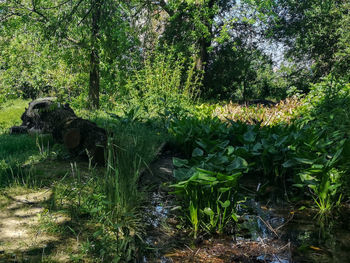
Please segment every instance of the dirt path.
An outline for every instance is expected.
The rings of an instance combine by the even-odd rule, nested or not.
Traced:
[[[41,262],[47,252],[58,244],[59,240],[57,236],[46,233],[40,230],[40,224],[43,216],[47,210],[45,208],[45,204],[50,200],[52,193],[50,190],[42,190],[38,192],[19,195],[11,194],[3,194],[0,204],[0,262]],[[58,216],[54,219],[58,223],[63,223],[67,218]]]

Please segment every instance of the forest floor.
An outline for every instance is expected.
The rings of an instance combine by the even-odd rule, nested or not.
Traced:
[[[42,217],[46,212],[46,204],[52,196],[51,189],[45,189],[34,192],[26,192],[29,190],[19,189],[15,192],[13,188],[11,192],[2,193],[0,201],[1,210],[0,221],[0,262],[36,262],[43,261],[45,254],[50,253],[50,250],[60,245],[61,241],[59,236],[42,231],[41,227],[42,221]],[[51,219],[58,224],[62,224],[70,219],[61,214],[57,214]],[[67,255],[60,253],[56,258],[64,261],[68,260]],[[67,246],[66,242],[63,246]]]
[[[44,186],[39,188],[33,188],[22,186],[15,186],[4,189],[0,191],[0,263],[15,262],[71,262],[77,254],[80,243],[79,238],[69,231],[71,222],[71,218],[63,211],[51,209],[54,202],[54,194],[51,187]],[[54,186],[54,181],[59,181],[62,174],[68,174],[71,164],[64,162],[47,161],[36,165],[35,169],[37,174],[41,175],[42,181],[48,180],[52,180]]]
[[[263,195],[256,195],[261,182],[257,176],[246,177],[240,182],[243,187],[239,190],[246,192],[244,205],[247,208],[240,209],[240,222],[232,227],[230,234],[224,235],[209,234],[203,230],[196,239],[186,223],[187,219],[169,187],[174,181],[173,157],[182,157],[175,149],[163,147],[165,139],[139,125],[131,125],[132,129],[122,129],[118,134],[124,147],[130,144],[129,132],[135,132],[132,142],[138,142],[141,149],[131,149],[129,158],[141,153],[146,165],[139,172],[137,188],[142,193],[139,210],[133,217],[125,217],[125,226],[131,225],[135,222],[142,227],[142,248],[131,249],[131,253],[138,252],[133,258],[137,262],[151,263],[156,262],[202,262],[221,263],[232,262],[257,263],[268,262],[272,263],[311,262],[340,262],[349,256],[350,227],[347,220],[335,223],[328,222],[323,225],[317,224],[313,210],[304,208],[312,205],[302,203],[295,207],[279,199],[275,188],[266,186]],[[97,206],[104,202],[103,192],[93,191],[99,189],[106,173],[105,167],[92,167],[89,161],[71,157],[58,145],[51,145],[50,138],[30,135],[8,135],[8,127],[17,123],[26,104],[21,101],[14,105],[11,116],[8,109],[0,111],[0,134],[0,263],[48,262],[107,262],[103,255],[110,244],[110,252],[115,253],[114,237],[103,244],[98,229],[103,219],[91,220],[99,214]],[[333,221],[350,216],[350,205],[344,213]],[[112,232],[107,230],[107,237]]]
[[[54,194],[51,187],[32,189],[18,186],[9,188],[0,194],[0,263],[18,262],[90,262],[86,255],[80,254],[84,239],[92,235],[82,219],[78,234],[71,229],[77,229],[75,220],[71,219],[65,212],[52,209]],[[144,258],[145,262],[210,262],[214,263],[235,262],[270,262],[273,257],[285,260],[290,253],[290,246],[279,240],[256,240],[242,239],[235,241],[230,237],[203,237],[194,243],[191,240],[190,233],[184,229],[180,230],[176,228],[176,215],[171,211],[174,205],[173,198],[162,187],[162,183],[169,181],[173,173],[172,153],[168,151],[155,160],[142,178],[143,184],[148,185],[152,184],[157,186],[150,195],[151,203],[148,213],[149,227],[147,231],[146,242],[154,248],[154,254]],[[43,181],[50,179],[53,186],[62,179],[63,174],[72,174],[70,162],[47,161],[36,166],[36,173],[40,174]],[[80,171],[87,171],[87,163],[78,163]]]

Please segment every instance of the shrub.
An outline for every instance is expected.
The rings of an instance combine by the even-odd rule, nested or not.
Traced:
[[[178,115],[183,114],[191,103],[193,99],[197,96],[201,78],[194,70],[193,65],[189,68],[184,68],[184,61],[180,59],[176,59],[172,54],[166,55],[158,53],[147,58],[144,63],[143,68],[139,70],[135,70],[133,75],[129,78],[127,83],[122,90],[122,95],[126,103],[130,105],[136,105],[145,113],[151,117],[159,117],[165,119],[171,118],[173,114]]]

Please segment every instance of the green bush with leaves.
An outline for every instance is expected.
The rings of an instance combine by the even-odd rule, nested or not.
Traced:
[[[194,63],[188,68],[184,67],[184,60],[177,58],[170,53],[166,55],[158,52],[148,57],[145,61],[142,69],[135,70],[129,79],[127,83],[121,90],[121,94],[123,99],[129,107],[134,107],[137,105],[142,112],[151,117],[155,117],[165,119],[184,114],[192,103],[192,101],[197,95],[199,89],[201,78],[194,70]]]

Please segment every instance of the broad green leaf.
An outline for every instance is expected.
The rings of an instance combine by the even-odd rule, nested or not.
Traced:
[[[230,170],[231,170],[231,171],[239,169],[246,169],[248,166],[248,164],[246,160],[241,157],[237,156],[233,162],[226,168]]]
[[[194,172],[186,168],[178,168],[173,171],[174,176],[177,181],[180,181],[187,180],[192,174]]]
[[[253,147],[253,151],[256,152],[261,150],[262,148],[262,144],[260,143],[256,143]]]
[[[229,140],[224,140],[226,141],[222,141],[222,142],[217,144],[217,148],[218,147],[222,149],[223,149],[229,144]]]
[[[341,152],[342,154],[343,148],[340,149],[336,152],[332,158],[327,164],[326,166],[328,167],[332,167],[337,161],[340,156]]]
[[[206,208],[205,207],[203,211],[206,215],[210,216],[213,216],[215,214],[211,208],[207,207]]]
[[[201,140],[197,140],[196,142],[202,149],[207,150],[208,147],[206,143],[205,143]]]
[[[226,208],[230,206],[231,204],[230,200],[226,200],[225,202],[219,201],[220,205],[224,208]]]
[[[230,155],[235,151],[233,150],[235,150],[233,146],[228,146],[227,149],[227,154]]]
[[[246,142],[254,142],[256,137],[256,133],[250,129],[251,130],[249,130],[245,133],[244,133],[243,137]]]
[[[299,162],[299,163],[312,165],[314,162],[314,161],[309,159],[303,158],[295,158],[295,160]]]
[[[213,159],[213,160],[216,166],[217,165],[222,165],[228,162],[229,160],[227,156],[221,155],[215,156],[218,158]]]
[[[304,182],[305,181],[316,181],[316,178],[312,176],[307,173],[300,173],[299,175],[301,180]]]
[[[230,190],[231,189],[233,188],[229,187],[221,187],[220,189],[219,187],[219,192],[222,193],[224,193]]]
[[[231,216],[235,222],[238,222],[238,215],[236,213],[232,213]]]
[[[329,190],[330,184],[330,182],[328,181],[326,181],[322,188],[322,190],[319,197],[324,200],[326,199],[328,192],[330,189]]]
[[[203,173],[215,176],[217,173],[212,171],[207,170],[200,168],[196,168],[196,170],[202,173]]]
[[[198,175],[198,179],[201,180],[210,181],[212,182],[217,180],[217,179],[216,177],[208,176],[208,175],[203,173],[199,173]]]
[[[312,168],[317,169],[323,169],[324,167],[324,165],[322,164],[313,164],[311,168],[314,169]]]
[[[231,183],[231,185],[234,185],[237,181],[238,177],[242,174],[240,173],[236,173],[231,175],[227,175],[220,173],[217,174],[217,179],[220,181],[227,181]]]
[[[192,153],[192,157],[200,157],[204,155],[204,154],[203,150],[197,147],[197,148],[194,149]]]
[[[182,159],[174,157],[173,160],[173,165],[176,167],[183,167],[187,165],[188,164],[188,160],[184,159]]]
[[[282,164],[282,167],[287,168],[289,168],[294,166],[298,163],[293,159],[290,159],[286,161]]]

